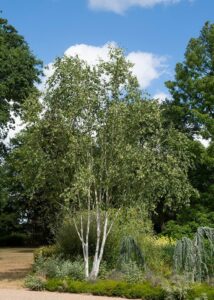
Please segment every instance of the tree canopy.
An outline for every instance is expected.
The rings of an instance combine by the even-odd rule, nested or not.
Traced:
[[[195,134],[199,134],[206,138],[213,138],[214,132],[214,25],[207,22],[202,29],[199,38],[192,38],[189,42],[186,49],[184,62],[176,64],[174,81],[168,81],[166,84],[172,96],[172,101],[168,101],[169,108],[167,112],[168,116],[179,129],[187,133],[191,136]]]
[[[6,19],[0,18],[0,142],[6,136],[8,123],[13,121],[11,113],[19,114],[21,107],[25,100],[35,89],[35,83],[39,81],[39,77],[41,74],[41,62],[37,60],[24,39],[11,24],[10,25]]]
[[[54,66],[55,70],[53,76],[49,79],[48,88],[45,92],[41,106],[34,107],[34,115],[27,110],[32,111],[31,98],[26,102],[24,115],[27,126],[14,142],[13,149],[7,160],[11,170],[14,175],[10,184],[11,194],[15,187],[17,202],[25,203],[25,210],[28,214],[29,222],[39,223],[43,228],[47,228],[47,221],[50,226],[54,224],[59,207],[58,203],[70,197],[75,205],[79,194],[83,202],[87,189],[94,195],[94,191],[108,194],[112,207],[119,207],[124,204],[134,205],[138,202],[144,203],[151,212],[157,209],[161,212],[175,210],[187,204],[194,191],[188,181],[188,172],[192,159],[188,147],[188,139],[181,133],[172,127],[165,128],[160,107],[157,102],[147,99],[143,100],[136,78],[132,75],[130,63],[126,61],[125,57],[121,49],[110,49],[108,62],[101,62],[95,67],[91,67],[77,57],[73,58],[64,57],[57,60]],[[38,214],[38,209],[43,211]]]
[[[0,219],[0,224],[2,235],[5,231],[12,232],[12,228],[19,226],[17,219],[17,213],[13,205],[7,203],[7,183],[4,163],[4,159],[7,151],[4,141],[7,136],[9,128],[14,127],[15,119],[22,111],[22,106],[29,95],[33,93],[37,93],[37,89],[34,84],[40,82],[41,68],[42,64],[31,51],[27,43],[24,39],[13,26],[9,24],[7,20],[0,17],[0,210],[1,214]],[[8,225],[9,223],[13,226]]]

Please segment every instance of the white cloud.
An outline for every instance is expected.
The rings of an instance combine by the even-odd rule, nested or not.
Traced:
[[[103,10],[112,11],[120,14],[124,12],[129,8],[133,6],[138,6],[144,8],[150,8],[156,5],[161,4],[167,5],[170,4],[174,4],[179,2],[182,0],[89,0],[89,6],[93,9]],[[188,0],[191,1],[193,0]]]
[[[116,43],[112,42],[108,43],[107,43],[100,47],[84,44],[79,44],[72,46],[65,51],[65,55],[70,56],[74,56],[78,55],[80,59],[84,59],[89,65],[94,65],[98,63],[100,58],[101,59],[107,62],[108,58],[109,46],[116,46]]]
[[[46,85],[48,78],[52,76],[54,72],[54,70],[53,63],[49,63],[48,66],[47,64],[43,70],[43,74],[45,75],[41,78],[41,83],[38,84],[37,87],[41,92],[44,92],[46,88]]]
[[[166,68],[167,67],[163,64],[166,60],[166,58],[162,56],[158,56],[151,53],[143,52],[130,52],[132,53],[128,54],[127,59],[134,64],[133,68],[133,72],[137,77],[141,87],[146,88],[150,85],[153,80],[158,78],[165,72]]]
[[[152,97],[157,100],[158,100],[159,103],[161,103],[165,101],[166,99],[170,99],[170,95],[166,93],[162,92],[159,92],[157,93]]]
[[[153,53],[142,52],[131,52],[127,55],[127,59],[134,64],[133,72],[137,77],[140,85],[143,89],[148,87],[154,79],[156,79],[160,77],[166,69],[164,63],[167,59],[165,57],[152,54]],[[106,61],[108,60],[109,45],[116,46],[116,43],[112,42],[111,43],[107,43],[101,47],[88,45],[84,44],[80,44],[72,46],[65,51],[65,55],[70,56],[74,56],[78,55],[82,59],[86,60],[91,66],[99,62],[99,59]]]

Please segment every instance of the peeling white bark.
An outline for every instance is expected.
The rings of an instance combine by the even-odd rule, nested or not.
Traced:
[[[79,229],[76,222],[74,218],[74,223],[77,233],[82,245],[83,254],[85,270],[85,278],[89,280],[96,280],[99,274],[100,266],[102,260],[107,238],[111,231],[115,221],[120,211],[120,208],[113,219],[109,224],[109,215],[107,209],[104,214],[104,219],[101,223],[101,204],[103,200],[103,192],[99,190],[99,195],[95,188],[94,195],[95,205],[94,209],[91,206],[91,195],[89,189],[88,196],[88,209],[87,214],[88,212],[87,225],[86,231],[84,234],[83,221],[82,214],[80,217],[80,227]],[[89,237],[91,221],[91,216],[94,212],[95,209],[96,215],[96,245],[95,252],[93,258],[93,262],[91,272],[89,269]],[[109,204],[110,198],[107,190],[105,196],[105,200],[106,204]]]

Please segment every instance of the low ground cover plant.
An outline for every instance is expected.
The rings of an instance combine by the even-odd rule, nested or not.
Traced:
[[[105,296],[122,297],[130,299],[158,300],[214,300],[214,289],[210,285],[204,284],[200,284],[189,286],[184,288],[179,286],[175,287],[175,285],[169,288],[158,286],[153,286],[150,282],[136,283],[134,284],[121,281],[99,280],[95,282],[75,281],[69,278],[59,279],[55,278],[44,280],[30,276],[26,281],[26,286],[33,290],[46,290],[52,292],[56,291],[60,292],[77,293],[89,293],[93,295]]]
[[[114,253],[115,257],[109,264],[108,260],[102,262],[98,280],[92,282],[85,279],[84,272],[84,264],[83,259],[79,256],[70,256],[60,251],[59,245],[55,245],[41,248],[36,250],[34,258],[35,262],[33,268],[33,273],[26,278],[26,287],[33,290],[43,290],[76,293],[89,293],[95,295],[118,296],[133,299],[156,300],[214,300],[214,289],[212,285],[212,278],[210,278],[209,285],[206,283],[199,284],[199,282],[193,283],[190,279],[189,272],[177,272],[173,267],[173,259],[177,256],[179,242],[166,237],[158,237],[151,233],[136,235],[135,238],[129,235],[121,239],[120,246]],[[198,229],[199,234],[201,231],[212,233],[212,229],[205,229],[207,230]],[[209,258],[213,255],[209,246]],[[130,234],[132,231],[130,227],[126,232]],[[185,254],[185,249],[182,249],[183,258]],[[116,262],[112,268],[112,261]],[[205,247],[207,245],[205,236]],[[117,232],[122,229],[117,228]]]

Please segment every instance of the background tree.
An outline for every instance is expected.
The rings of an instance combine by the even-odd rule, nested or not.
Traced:
[[[25,103],[23,117],[27,125],[25,130],[14,141],[13,148],[7,159],[7,164],[13,175],[10,185],[10,195],[14,195],[31,228],[35,225],[34,230],[43,233],[43,237],[50,238],[50,231],[55,223],[60,207],[57,203],[66,201],[69,197],[77,212],[88,210],[88,199],[90,199],[90,207],[96,207],[96,197],[103,200],[99,206],[103,211],[107,207],[117,209],[122,205],[134,206],[138,203],[144,203],[149,211],[161,215],[168,211],[175,211],[188,203],[190,197],[194,191],[188,181],[187,176],[191,161],[186,137],[171,127],[165,128],[159,104],[153,101],[143,100],[136,78],[132,75],[131,66],[126,60],[120,49],[111,49],[109,56],[109,62],[101,62],[95,67],[91,67],[77,58],[66,58],[58,59],[55,64],[55,72],[49,81],[48,88],[43,97],[43,108],[30,97]],[[156,223],[165,222],[162,216]],[[80,198],[81,205],[76,201]]]
[[[188,44],[186,49],[184,62],[176,64],[175,75],[175,80],[166,82],[166,84],[172,96],[172,101],[168,101],[168,107],[167,112],[168,116],[179,129],[187,133],[191,136],[195,134],[200,134],[206,138],[213,138],[214,132],[214,25],[207,22],[202,29],[199,38],[192,38]]]
[[[0,215],[0,229],[3,234],[7,227],[7,221],[11,224],[18,225],[14,216],[17,212],[13,210],[13,205],[6,202],[7,188],[7,183],[5,173],[5,168],[3,165],[6,152],[6,147],[4,141],[7,135],[9,128],[13,126],[15,121],[14,118],[21,114],[21,108],[27,97],[32,93],[36,92],[35,82],[39,82],[39,77],[41,74],[41,62],[37,60],[30,50],[29,47],[24,39],[13,26],[9,25],[7,19],[0,18],[0,174],[3,176],[0,176],[0,204],[1,208]],[[11,232],[11,226],[9,231],[7,232]]]
[[[21,106],[29,95],[30,94],[35,91],[35,83],[39,81],[39,75],[41,75],[41,62],[37,60],[30,50],[26,42],[22,36],[18,34],[17,30],[13,26],[9,25],[7,19],[0,18],[0,92],[0,124],[1,134],[0,138],[3,139],[6,133],[4,130],[6,129],[8,124],[12,119],[11,113],[19,114]]]
[[[197,227],[206,225],[212,227],[214,223],[213,208],[213,179],[214,175],[213,162],[214,155],[213,151],[214,117],[214,25],[207,22],[202,29],[199,37],[191,39],[187,46],[184,62],[176,64],[175,75],[175,80],[166,82],[166,84],[172,96],[172,99],[163,104],[165,118],[167,123],[172,122],[176,128],[188,134],[189,138],[190,151],[195,155],[194,163],[195,167],[189,172],[189,178],[191,183],[200,193],[200,198],[192,197],[190,208],[177,215],[177,220],[170,222],[166,229],[167,233],[179,236],[185,234],[191,236],[197,229]],[[197,135],[210,140],[210,144],[206,149],[201,143],[194,140]]]

